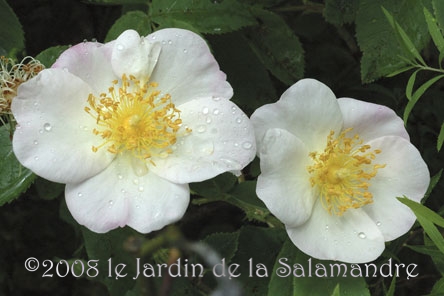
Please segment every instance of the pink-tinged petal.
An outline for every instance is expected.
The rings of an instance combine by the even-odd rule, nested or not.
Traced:
[[[168,93],[172,96],[172,100],[177,106],[191,100],[213,96],[228,99],[232,97],[233,91],[226,79],[226,75],[220,71],[219,66],[211,53],[209,48],[205,41],[198,35],[190,31],[179,29],[162,29],[146,37],[146,41],[152,43],[158,42],[162,47],[158,60],[151,77],[151,81],[159,83],[158,89],[164,93]]]
[[[176,107],[181,111],[182,128],[179,132],[180,136],[173,148],[173,153],[165,158],[154,158],[155,166],[151,166],[150,169],[171,182],[183,183],[198,182],[211,178],[223,172],[241,170],[254,158],[256,150],[253,130],[250,120],[235,104],[228,100],[216,98],[204,98],[191,101]],[[190,134],[185,134],[186,126],[192,130]]]
[[[71,73],[85,81],[92,89],[94,94],[97,95],[104,92],[107,92],[108,88],[112,85],[112,81],[121,77],[116,77],[111,66],[111,55],[114,42],[113,40],[112,42],[104,44],[96,42],[84,42],[71,47],[62,53],[55,63],[52,66],[52,68],[62,69]]]
[[[115,41],[113,49],[111,62],[114,70],[118,77],[122,77],[123,74],[132,75],[141,80],[148,81],[149,78],[158,60],[158,57],[160,53],[161,47],[159,43],[152,43],[146,42],[135,30],[127,30],[120,35]]]
[[[306,168],[309,164],[308,151],[305,145],[300,140],[290,133],[284,130],[278,129],[269,129],[263,139],[261,151],[259,153],[260,160],[261,174],[258,178],[256,191],[258,196],[272,213],[288,227],[295,227],[305,223],[312,213],[312,210],[315,199],[309,179],[309,175]]]
[[[344,129],[353,128],[352,133],[358,133],[361,139],[368,141],[384,136],[389,136],[389,135],[402,137],[409,141],[409,136],[404,126],[403,120],[391,109],[385,106],[366,102],[348,98],[340,98],[338,101],[344,120]]]
[[[91,132],[96,125],[95,120],[84,111],[88,95],[91,90],[85,82],[73,75],[60,69],[48,69],[42,71],[39,75],[20,86],[17,97],[13,100],[11,109],[19,125],[13,137],[13,150],[18,159],[23,165],[39,175],[49,180],[62,183],[79,182],[96,174],[105,168],[112,160],[114,156],[102,149],[95,153],[91,151],[93,145],[98,145],[102,140]]]
[[[375,222],[379,227],[386,241],[393,240],[406,233],[411,227],[416,219],[412,211],[395,198],[405,196],[417,202],[423,198],[428,186],[430,179],[429,171],[418,150],[408,141],[403,138],[394,136],[388,136],[375,139],[367,143],[374,149],[379,149],[382,151],[372,163],[379,164],[386,164],[385,168],[379,169],[376,176],[368,182],[371,184],[369,190],[373,195],[373,203],[363,207],[365,211]]]
[[[363,263],[372,261],[378,258],[385,248],[384,238],[380,231],[372,219],[361,209],[346,211],[342,216],[330,215],[322,206],[319,199],[314,206],[312,215],[306,223],[298,227],[287,227],[287,232],[292,242],[302,251],[310,256],[320,259],[331,260],[337,260],[349,263]]]
[[[279,101],[275,103],[262,106],[255,111],[251,117],[255,131],[258,148],[260,150],[260,143],[267,130],[271,128],[279,128],[287,130],[303,141],[307,148],[311,151],[323,149],[326,142],[327,136],[331,129],[337,133],[342,129],[342,115],[335,96],[331,90],[325,85],[318,81],[311,79],[303,79],[296,83],[283,93]]]
[[[159,177],[152,172],[139,176],[135,174],[131,164],[130,156],[123,155],[118,157],[101,173],[79,184],[67,184],[65,194],[68,207],[72,215],[79,223],[96,232],[103,233],[118,227],[123,227],[127,225],[142,233],[146,233],[160,229],[169,224],[178,221],[183,215],[189,203],[189,192],[188,185],[182,185],[171,183]]]

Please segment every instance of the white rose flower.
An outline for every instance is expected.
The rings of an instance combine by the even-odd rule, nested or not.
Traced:
[[[252,125],[244,113],[230,101],[233,91],[203,39],[190,31],[178,29],[164,29],[144,37],[132,30],[125,31],[116,40],[103,44],[92,42],[81,43],[66,50],[51,68],[44,70],[36,77],[21,85],[12,104],[12,111],[19,125],[13,137],[13,149],[20,162],[38,175],[55,182],[66,183],[65,195],[68,207],[74,218],[81,224],[96,232],[104,232],[127,225],[143,233],[154,231],[180,219],[188,206],[190,193],[187,183],[205,180],[227,171],[239,171],[253,159],[256,149]]]
[[[395,198],[404,195],[415,201],[420,201],[424,195],[430,180],[429,171],[419,152],[410,142],[402,121],[390,108],[349,98],[336,98],[332,91],[325,85],[313,79],[303,79],[289,88],[276,103],[263,106],[255,111],[251,118],[255,130],[261,170],[257,185],[257,194],[273,214],[285,224],[288,235],[294,244],[306,254],[319,259],[338,260],[353,263],[361,263],[375,260],[384,250],[385,242],[395,239],[407,232],[415,222],[415,214]]]

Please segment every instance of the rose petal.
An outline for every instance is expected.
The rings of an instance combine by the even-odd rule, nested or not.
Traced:
[[[147,36],[146,40],[151,43],[159,42],[162,47],[156,66],[151,77],[152,81],[159,83],[159,89],[164,93],[169,93],[172,97],[173,102],[178,106],[190,100],[208,97],[219,97],[227,99],[231,98],[233,94],[233,90],[226,80],[226,75],[220,71],[219,66],[211,53],[207,44],[200,36],[190,31],[179,29],[163,29]]]
[[[306,168],[309,164],[308,150],[300,140],[290,133],[284,130],[278,129],[269,129],[265,135],[262,144],[262,148],[259,153],[261,170],[261,174],[258,178],[256,191],[258,196],[265,204],[270,211],[280,220],[289,227],[294,227],[306,222],[306,220],[310,217],[315,199],[313,195],[308,173]]]
[[[352,133],[356,133],[359,134],[360,138],[369,141],[376,138],[390,135],[402,137],[409,141],[409,136],[404,126],[403,120],[399,117],[396,114],[392,109],[384,106],[348,98],[340,98],[338,101],[344,120],[344,129],[353,128]]]
[[[251,117],[252,122],[255,129],[256,138],[258,143],[258,149],[260,149],[260,143],[267,130],[271,128],[279,128],[284,129],[292,133],[304,143],[310,151],[319,150],[324,148],[326,142],[327,136],[331,130],[338,132],[342,129],[342,116],[335,96],[331,90],[325,85],[313,79],[304,79],[299,81],[284,92],[279,101],[273,104],[269,104],[261,107],[256,110]]]
[[[62,69],[71,73],[77,76],[87,83],[92,89],[95,95],[106,92],[111,85],[112,81],[116,79],[116,77],[112,69],[110,61],[114,41],[113,41],[104,45],[97,42],[84,42],[71,47],[62,53],[60,56],[52,66],[52,68]]]
[[[92,153],[92,145],[98,145],[102,140],[91,133],[96,121],[84,111],[87,97],[91,90],[85,82],[72,74],[59,69],[48,69],[42,71],[39,75],[20,86],[17,97],[13,100],[11,109],[19,125],[13,137],[13,150],[18,159],[23,165],[39,175],[49,180],[62,183],[79,182],[100,172],[111,162],[114,156],[104,150],[100,150],[96,153]]]
[[[79,184],[67,184],[65,194],[68,207],[74,218],[81,224],[96,232],[103,233],[115,228],[127,225],[144,234],[161,228],[180,219],[183,215],[189,203],[189,192],[188,185],[180,185],[171,183],[150,172],[142,176],[137,176],[131,166],[130,161],[130,156],[119,156],[101,173]]]
[[[387,136],[375,139],[367,143],[374,149],[381,149],[382,153],[377,155],[373,163],[378,164],[386,164],[386,167],[379,169],[376,176],[368,182],[371,184],[369,190],[373,195],[373,203],[363,207],[366,213],[376,222],[384,236],[385,240],[388,241],[395,239],[407,232],[411,227],[416,219],[412,211],[395,198],[405,196],[411,199],[418,202],[423,198],[430,181],[430,177],[428,169],[425,163],[422,159],[417,149],[408,141],[403,138],[394,136]]]
[[[156,64],[161,48],[160,43],[153,43],[145,42],[145,39],[139,36],[137,32],[133,30],[127,30],[120,35],[115,41],[112,53],[112,58],[111,60],[113,68],[117,76],[121,78],[123,74],[129,75],[133,75],[137,78],[148,81],[149,78]]]
[[[153,158],[155,165],[150,168],[155,173],[172,182],[182,183],[197,182],[211,178],[223,172],[243,169],[254,158],[256,149],[254,136],[251,123],[248,118],[235,104],[225,99],[204,98],[191,101],[176,107],[181,111],[182,124],[183,128],[178,132],[182,134],[173,147],[173,153],[165,158]],[[185,134],[185,126],[192,130],[190,134]]]
[[[294,244],[302,251],[310,256],[320,259],[333,260],[337,260],[349,263],[363,263],[375,260],[383,251],[385,247],[384,238],[372,219],[365,214],[361,209],[346,211],[342,216],[330,215],[322,206],[319,200],[314,205],[313,212],[309,220],[304,224],[296,228],[287,227],[287,233]]]

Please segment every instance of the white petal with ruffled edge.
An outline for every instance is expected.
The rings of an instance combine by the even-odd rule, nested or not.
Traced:
[[[106,92],[111,85],[112,81],[117,78],[113,71],[110,63],[112,50],[115,41],[104,44],[96,42],[86,42],[75,45],[64,51],[52,66],[52,68],[62,69],[71,73],[80,78],[88,84],[93,91],[94,95],[98,95],[103,92]]]
[[[68,207],[74,218],[81,224],[96,232],[103,233],[115,228],[127,225],[142,233],[147,233],[161,228],[180,219],[183,215],[189,203],[189,192],[188,185],[183,185],[171,183],[150,172],[142,176],[137,176],[131,166],[130,156],[118,156],[102,173],[79,184],[67,184],[65,194]]]
[[[176,107],[181,110],[182,128],[179,133],[183,133],[178,139],[176,144],[172,146],[173,153],[165,158],[152,158],[156,166],[149,166],[153,172],[173,182],[182,183],[197,182],[211,178],[223,172],[241,170],[254,158],[256,150],[252,125],[247,116],[233,103],[225,99],[215,98],[204,98],[193,100]],[[185,135],[185,127],[191,128],[191,133]]]
[[[344,129],[353,128],[350,134],[359,133],[360,138],[369,141],[379,137],[392,135],[402,137],[409,141],[409,136],[404,126],[403,120],[397,116],[395,112],[389,108],[381,105],[361,101],[349,98],[340,98],[338,101],[343,116],[344,124]]]
[[[392,136],[388,136],[375,139],[367,143],[374,149],[379,149],[382,151],[372,163],[386,164],[386,167],[379,169],[377,175],[368,182],[371,184],[369,190],[373,195],[373,203],[362,208],[375,222],[379,227],[386,241],[392,240],[407,232],[412,226],[416,218],[413,212],[406,206],[395,198],[405,196],[417,202],[422,199],[430,181],[430,177],[428,169],[421,157],[417,149],[408,141],[403,138]]]
[[[258,196],[265,204],[270,211],[280,220],[289,227],[293,227],[298,226],[303,223],[310,217],[315,200],[309,180],[309,176],[306,168],[309,164],[308,151],[304,144],[300,140],[290,133],[281,129],[269,129],[265,135],[262,142],[262,147],[259,153],[261,170],[261,174],[258,178],[256,191]]]
[[[141,80],[147,82],[158,60],[161,49],[161,45],[158,43],[149,43],[134,30],[127,30],[120,35],[115,41],[113,49],[111,62],[115,73],[120,79],[125,73],[127,76],[132,75]]]
[[[375,224],[373,220],[360,209],[346,211],[341,217],[329,214],[327,210],[323,208],[319,199],[314,206],[311,218],[304,224],[296,228],[287,227],[287,232],[291,240],[297,247],[310,256],[320,259],[331,260],[337,260],[349,263],[362,263],[372,261],[379,257],[385,247],[383,235]]]
[[[331,90],[323,84],[313,79],[303,79],[296,83],[283,93],[279,101],[261,107],[256,110],[251,117],[258,143],[258,149],[260,150],[259,144],[267,130],[271,128],[279,128],[287,130],[303,141],[307,148],[311,151],[323,149],[328,135],[331,129],[337,133],[342,129],[342,115],[335,96]]]
[[[198,35],[190,31],[179,29],[163,29],[147,36],[146,41],[152,43],[158,42],[162,48],[156,65],[150,79],[159,84],[158,89],[164,93],[171,94],[173,103],[177,106],[194,99],[209,97],[213,96],[226,99],[230,99],[233,95],[233,91],[230,85],[226,80],[226,75],[221,71],[206,42]]]
[[[49,180],[62,183],[79,182],[96,174],[105,168],[112,160],[114,156],[104,150],[92,153],[92,145],[97,145],[101,139],[93,135],[92,128],[96,125],[94,120],[84,110],[87,98],[91,90],[87,84],[77,77],[60,69],[45,69],[37,76],[19,87],[17,96],[12,103],[12,111],[19,125],[13,137],[13,150],[18,159],[23,165],[39,175]]]

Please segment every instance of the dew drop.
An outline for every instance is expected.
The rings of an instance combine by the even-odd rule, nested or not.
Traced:
[[[211,117],[207,117],[206,119],[206,123],[209,124],[213,121],[212,120]]]
[[[329,225],[326,225],[325,228],[326,231],[330,230],[329,229]]]
[[[121,51],[125,48],[123,44],[117,44],[116,46],[117,50]]]
[[[220,97],[213,96],[212,99],[215,101],[220,101]]]
[[[252,143],[247,141],[243,143],[242,146],[243,148],[247,150],[251,149],[253,145],[252,144]]]
[[[376,224],[377,226],[381,226],[381,222],[379,221],[377,221]]]
[[[112,207],[114,203],[113,200],[109,200],[108,202],[110,209]]]
[[[206,126],[204,125],[201,125],[197,126],[197,131],[198,133],[202,133],[206,131]]]
[[[240,146],[239,145],[239,143],[235,142],[232,144],[236,147]]]
[[[34,140],[33,143],[34,145],[38,145],[38,141],[36,140]]]
[[[186,53],[188,52],[187,49],[183,49],[183,53],[187,54]]]
[[[366,238],[366,234],[363,232],[359,232],[358,235],[359,238],[364,239]]]
[[[216,32],[220,32],[221,30],[221,28],[217,28],[219,27],[212,29]]]
[[[36,160],[39,160],[39,158],[40,157],[36,156],[35,155],[34,160],[38,161]]]
[[[213,110],[213,114],[215,115],[219,115],[220,114],[220,110],[216,108],[216,109]]]
[[[237,118],[236,121],[236,123],[240,124],[241,122],[242,124],[242,119],[241,118]]]
[[[80,197],[84,196],[83,195],[81,192],[78,192],[77,196]]]
[[[118,179],[121,180],[123,179],[123,176],[120,174],[118,174]]]
[[[51,124],[47,123],[46,122],[43,126],[44,130],[48,132],[51,131],[52,127]]]
[[[137,185],[139,184],[139,180],[138,179],[134,179],[133,182],[136,186]]]
[[[165,45],[166,43],[165,39],[164,41],[163,39],[162,44]]]
[[[135,207],[138,209],[140,208],[140,205],[137,204]]]
[[[91,41],[93,42],[97,42],[97,39],[96,38],[92,38]]]
[[[88,41],[89,40],[85,39],[84,38],[83,43],[87,43]]]
[[[127,192],[123,189],[121,189],[121,193],[125,193]]]
[[[168,44],[171,45],[172,43],[172,41],[170,40],[168,40]]]
[[[144,191],[144,187],[143,186],[139,186],[138,190],[139,192],[143,192]]]
[[[204,115],[205,115],[209,113],[209,108],[207,107],[203,107],[202,112]]]
[[[40,129],[39,132],[41,135],[43,133],[43,129]]]
[[[21,128],[20,124],[17,124],[16,127],[17,130],[20,130]]]

